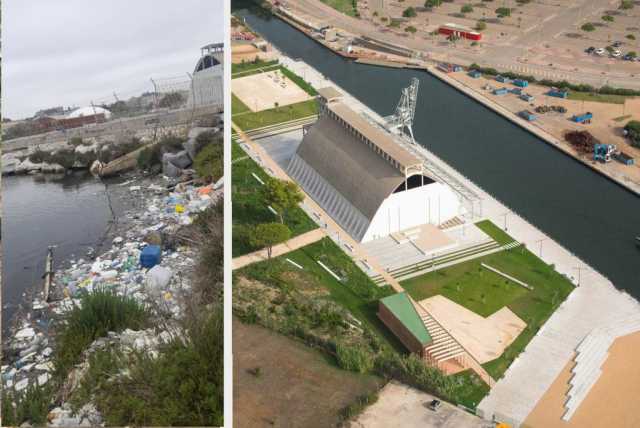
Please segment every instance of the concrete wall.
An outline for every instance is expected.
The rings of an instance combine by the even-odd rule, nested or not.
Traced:
[[[392,233],[424,224],[431,224],[438,225],[456,216],[463,214],[464,210],[458,197],[448,186],[436,182],[420,187],[390,195],[380,206],[362,240],[364,242],[386,236]]]

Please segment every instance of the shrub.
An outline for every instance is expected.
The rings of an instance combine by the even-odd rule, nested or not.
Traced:
[[[424,4],[425,7],[428,8],[432,8],[440,6],[442,4],[442,0],[426,0]]]
[[[158,103],[159,107],[168,108],[175,108],[180,106],[186,102],[185,96],[179,92],[171,92],[166,94],[162,97]]]
[[[615,20],[615,18],[613,16],[609,15],[603,15],[602,18],[603,21],[610,22],[614,22]]]
[[[509,17],[511,14],[511,9],[509,8],[503,7],[499,7],[501,8],[497,8],[495,12],[499,17]]]
[[[60,165],[66,169],[72,168],[75,163],[76,159],[75,151],[72,149],[59,149],[50,155],[48,161],[50,163],[56,164]]]
[[[64,377],[69,370],[76,364],[82,352],[97,338],[106,336],[109,331],[119,332],[128,328],[136,330],[144,328],[148,325],[149,312],[133,298],[117,295],[114,291],[103,288],[99,288],[90,293],[84,294],[81,298],[81,305],[75,307],[66,315],[64,326],[57,336],[57,344],[54,356],[55,374],[59,377]]]
[[[365,348],[358,346],[351,346],[339,343],[336,349],[336,356],[339,367],[343,369],[360,373],[368,373],[373,369],[374,363],[372,356]]]
[[[627,133],[627,137],[631,140],[632,145],[637,146],[635,147],[640,147],[640,121],[632,120],[626,124],[625,128],[624,128]]]
[[[223,426],[223,312],[221,307],[215,307],[189,325],[185,339],[176,339],[164,347],[156,360],[143,353],[133,354],[128,364],[128,376],[106,376],[98,380],[99,388],[95,388],[94,402],[104,417],[107,425],[116,426]]]
[[[487,28],[487,24],[486,23],[482,21],[478,21],[476,24],[475,29],[478,31],[482,31],[486,29]]]
[[[596,28],[595,27],[592,23],[586,23],[581,26],[581,29],[586,32],[591,32],[595,31]]]
[[[210,144],[201,149],[194,159],[194,168],[200,177],[215,181],[223,176],[223,144],[219,143],[210,143]]]
[[[405,32],[408,32],[413,34],[417,32],[417,30],[416,28],[412,26],[409,26],[405,28]]]
[[[463,13],[470,13],[474,10],[472,6],[468,4],[466,4],[462,6],[460,10],[462,14]]]
[[[350,419],[354,418],[363,412],[365,408],[377,402],[379,397],[377,391],[368,394],[362,395],[356,398],[356,402],[352,403],[340,411],[340,416],[341,420],[346,421]]]
[[[627,39],[632,40],[636,40],[636,39],[635,35],[631,34],[629,34],[625,36]]]
[[[69,140],[69,144],[74,147],[84,144],[83,139],[80,137],[74,137]]]
[[[417,15],[416,9],[412,7],[408,7],[403,11],[402,16],[408,18],[416,17]]]
[[[2,418],[3,426],[18,426],[25,422],[29,422],[31,426],[45,426],[47,421],[47,416],[50,404],[53,398],[53,392],[50,385],[40,386],[30,385],[24,392],[17,396],[12,393],[3,392],[2,397]],[[16,406],[15,409],[12,404],[15,400]]]
[[[632,9],[634,6],[635,5],[633,0],[622,0],[620,5],[619,8],[620,9],[625,10]]]
[[[49,157],[48,153],[38,148],[35,151],[28,156],[29,161],[35,163],[41,163],[45,161]]]

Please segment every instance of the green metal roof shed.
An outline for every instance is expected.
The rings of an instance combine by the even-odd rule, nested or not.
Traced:
[[[394,316],[412,335],[420,344],[425,345],[430,343],[432,339],[429,333],[406,292],[401,292],[381,299],[380,303],[386,307]]]

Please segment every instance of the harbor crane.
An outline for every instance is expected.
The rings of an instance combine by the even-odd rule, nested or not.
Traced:
[[[419,83],[418,79],[414,77],[411,80],[410,86],[402,89],[402,94],[398,103],[395,111],[392,115],[385,117],[385,120],[389,131],[402,135],[406,127],[413,143],[415,143],[412,127],[416,106]]]

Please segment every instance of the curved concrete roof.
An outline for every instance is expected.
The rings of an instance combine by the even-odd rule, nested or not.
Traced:
[[[370,221],[382,203],[405,179],[404,175],[381,157],[362,141],[358,139],[334,119],[322,114],[314,125],[310,127],[297,151],[297,155],[319,174]]]

